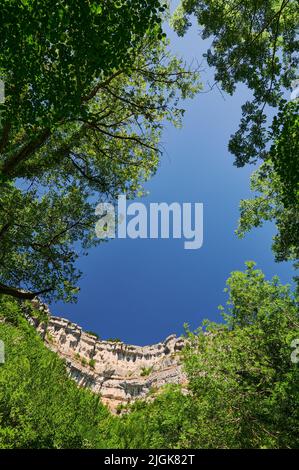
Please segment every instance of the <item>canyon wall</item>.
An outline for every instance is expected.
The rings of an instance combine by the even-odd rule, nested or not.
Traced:
[[[81,327],[63,318],[52,316],[47,309],[48,319],[46,323],[34,324],[47,346],[65,360],[70,375],[81,387],[88,387],[94,392],[101,395],[102,401],[113,411],[118,410],[118,405],[130,403],[138,398],[144,398],[166,384],[186,384],[186,378],[180,363],[180,352],[184,345],[184,340],[173,335],[168,336],[163,342],[148,346],[139,346],[129,345],[122,342],[106,341],[100,340],[95,336],[83,331]]]

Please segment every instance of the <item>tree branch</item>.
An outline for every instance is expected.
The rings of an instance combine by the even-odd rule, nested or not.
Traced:
[[[2,174],[6,175],[10,175],[18,164],[27,159],[28,156],[30,156],[42,146],[51,134],[50,129],[46,128],[35,140],[33,140],[26,145],[17,153],[13,155],[7,160],[4,163],[2,170]]]
[[[26,300],[31,300],[38,296],[51,291],[55,289],[53,287],[41,290],[42,291],[34,292],[30,292],[19,289],[14,287],[10,287],[0,283],[0,294],[5,295],[9,295],[15,298]]]

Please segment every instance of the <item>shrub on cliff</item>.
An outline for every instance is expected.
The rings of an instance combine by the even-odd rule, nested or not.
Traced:
[[[299,338],[299,322],[298,303],[287,286],[283,286],[276,277],[267,282],[262,272],[255,268],[254,263],[248,263],[245,272],[233,272],[227,283],[229,296],[227,308],[223,309],[224,323],[217,324],[207,321],[194,333],[188,332],[189,344],[184,350],[183,359],[189,382],[189,392],[185,396],[176,388],[169,388],[150,403],[138,402],[132,406],[131,413],[127,413],[112,425],[117,427],[111,435],[111,444],[129,448],[299,448],[299,363],[293,362],[299,355],[292,346],[294,339]],[[117,434],[119,443],[114,443]]]

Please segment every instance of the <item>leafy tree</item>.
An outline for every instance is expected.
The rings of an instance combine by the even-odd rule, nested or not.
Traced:
[[[266,115],[264,111],[266,106],[277,107],[280,103],[285,88],[290,89],[292,81],[296,76],[299,61],[298,50],[298,36],[299,12],[297,0],[187,0],[181,0],[180,4],[173,17],[173,25],[178,34],[183,35],[191,24],[190,16],[194,14],[201,29],[201,35],[203,39],[212,38],[212,43],[206,54],[208,65],[215,67],[215,78],[227,93],[232,94],[235,90],[238,83],[245,83],[253,94],[253,99],[245,103],[242,108],[243,115],[239,129],[231,139],[229,145],[229,150],[236,156],[235,165],[242,166],[248,162],[254,162],[259,158],[267,158],[267,144],[270,138],[266,126]]]
[[[208,335],[201,328],[197,335],[189,335],[192,344],[187,348],[185,359],[192,392],[196,396],[198,415],[194,420],[198,425],[207,423],[203,430],[199,427],[191,437],[193,444],[198,438],[200,445],[213,447],[264,448],[298,447],[298,402],[299,398],[298,377],[299,371],[297,365],[291,362],[291,341],[299,334],[298,311],[298,304],[292,296],[288,286],[282,286],[276,276],[271,282],[266,281],[262,272],[254,268],[254,263],[247,263],[246,272],[233,272],[228,282],[229,299],[228,309],[223,312],[226,322],[224,326],[207,323]]]
[[[298,218],[299,208],[299,175],[298,171],[299,165],[299,118],[298,114],[299,106],[299,100],[287,103],[283,101],[280,106],[280,111],[273,121],[271,128],[271,134],[272,144],[266,161],[253,174],[251,178],[251,188],[255,195],[254,199],[242,200],[240,204],[240,210],[241,214],[237,233],[241,238],[254,227],[262,226],[264,221],[274,221],[277,229],[272,247],[276,261],[294,261],[294,267],[298,268],[299,256],[299,222]],[[294,277],[298,284],[299,278]]]
[[[79,274],[74,265],[80,244],[84,250],[99,243],[94,234],[95,220],[94,210],[97,203],[101,201],[114,202],[118,194],[125,192],[128,198],[134,197],[142,191],[143,182],[155,173],[158,166],[160,153],[159,142],[165,119],[179,126],[183,112],[178,103],[179,99],[193,96],[199,86],[196,74],[186,68],[181,60],[168,54],[166,41],[153,37],[143,40],[141,49],[128,70],[124,67],[112,73],[103,80],[98,80],[88,100],[88,114],[85,103],[81,108],[81,114],[61,121],[36,146],[23,127],[10,130],[10,139],[3,148],[0,158],[3,162],[2,173],[6,179],[2,181],[0,200],[0,242],[2,261],[0,269],[0,292],[23,298],[31,298],[39,294],[48,299],[54,298],[73,299]],[[40,136],[39,125],[34,130]]]
[[[260,270],[256,269],[253,262],[249,262],[244,272],[233,272],[227,282],[228,301],[226,308],[222,307],[224,323],[215,324],[206,320],[196,332],[187,331],[187,343],[183,351],[182,360],[188,378],[187,393],[182,393],[179,386],[168,386],[145,401],[138,401],[128,406],[120,416],[112,416],[101,404],[98,397],[81,388],[68,378],[64,363],[47,349],[32,326],[24,320],[24,310],[32,316],[37,314],[28,303],[18,302],[5,296],[0,296],[0,339],[5,341],[6,363],[0,366],[0,448],[72,448],[77,447],[126,448],[298,448],[299,441],[299,365],[291,361],[292,341],[299,336],[298,300],[291,292],[289,286],[281,285],[277,277],[268,282]]]
[[[273,144],[270,153],[270,157],[274,164],[274,168],[280,178],[283,190],[283,202],[286,207],[299,204],[299,100],[288,103],[282,105],[278,116],[274,118],[272,129],[272,134]]]
[[[149,448],[168,449],[173,449],[183,447],[178,443],[180,434],[184,426],[188,427],[190,400],[182,394],[178,386],[169,385],[164,388],[162,393],[157,395],[150,403],[143,401],[137,401],[115,420],[111,422],[108,428],[103,429],[105,423],[101,421],[100,426],[101,433],[105,433],[105,437],[108,448],[135,449]]]

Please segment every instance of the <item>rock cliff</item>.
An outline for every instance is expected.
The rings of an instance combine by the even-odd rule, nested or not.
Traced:
[[[129,403],[138,398],[146,398],[150,392],[157,390],[165,384],[173,383],[182,385],[186,383],[186,378],[181,366],[179,356],[184,344],[183,339],[170,334],[163,342],[148,346],[136,346],[118,342],[98,340],[96,336],[83,331],[81,327],[66,319],[49,315],[48,322],[35,325],[48,347],[65,360],[70,375],[80,386],[88,387],[94,392],[101,395],[102,401],[114,412],[119,405]]]

